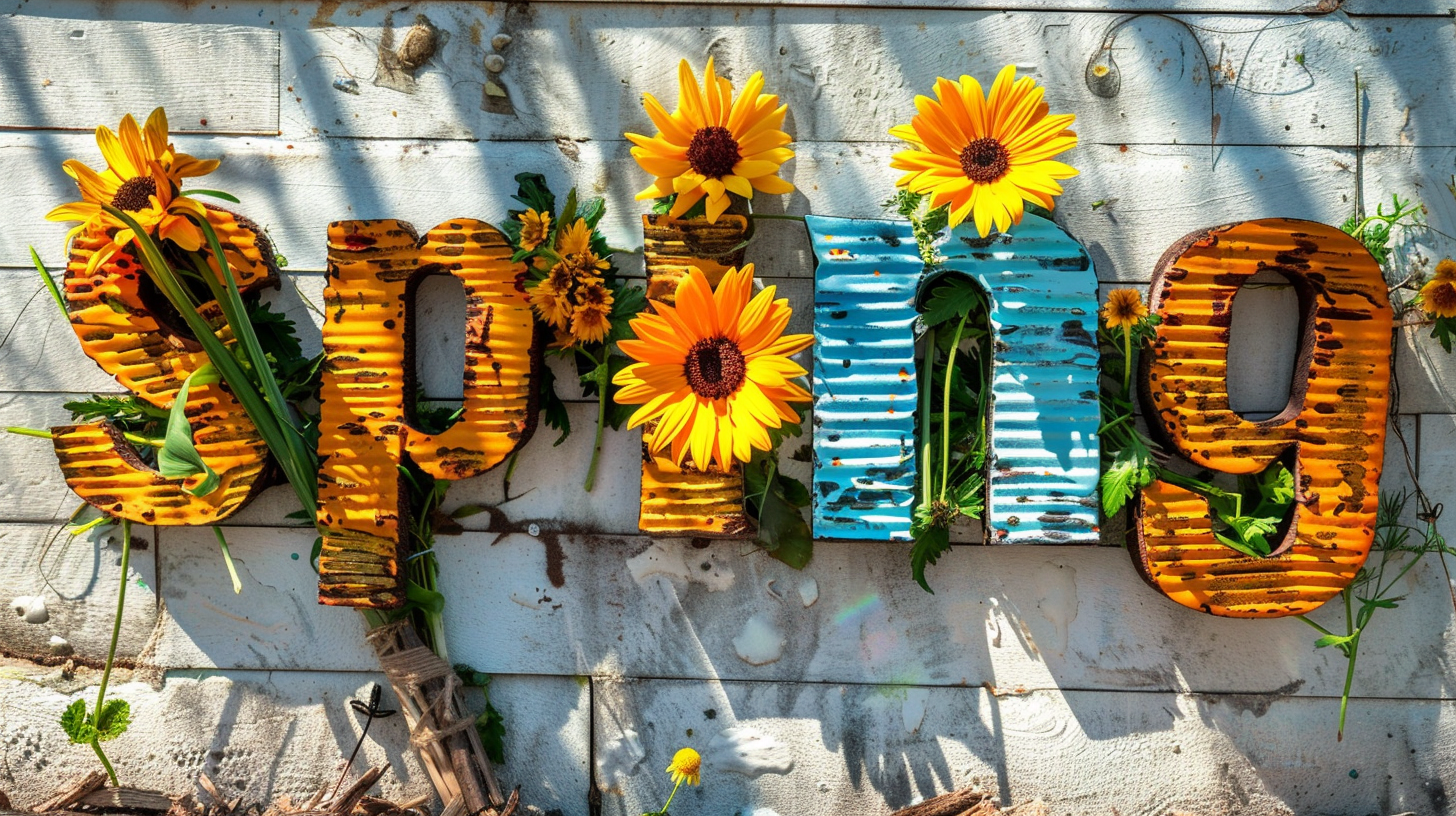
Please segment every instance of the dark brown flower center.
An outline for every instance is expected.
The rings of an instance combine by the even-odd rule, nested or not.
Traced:
[[[695,133],[687,151],[687,158],[693,170],[700,174],[709,178],[718,179],[730,174],[733,168],[741,159],[739,146],[728,129],[723,127],[715,126],[700,129]]]
[[[111,201],[111,206],[124,211],[135,212],[147,209],[150,205],[150,199],[157,191],[155,180],[149,176],[140,176],[129,179],[121,185]]]
[[[744,382],[746,375],[746,360],[736,343],[725,337],[701,339],[689,349],[684,366],[684,375],[694,394],[709,399],[721,399],[737,392]]]
[[[1009,153],[1003,144],[992,137],[983,137],[972,142],[960,152],[960,164],[967,177],[974,182],[984,184],[993,182],[1003,177],[1009,170]]]

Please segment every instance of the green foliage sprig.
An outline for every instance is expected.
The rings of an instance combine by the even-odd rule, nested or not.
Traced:
[[[600,198],[580,201],[575,187],[570,190],[558,212],[556,197],[541,174],[523,173],[516,176],[519,191],[512,197],[527,209],[509,211],[510,219],[501,227],[515,249],[512,260],[529,264],[525,287],[532,292],[545,281],[554,266],[564,261],[556,252],[560,232],[580,218],[591,231],[590,251],[609,265],[601,272],[602,284],[613,297],[605,339],[587,342],[549,325],[538,311],[537,321],[556,331],[557,341],[548,351],[548,355],[575,360],[583,395],[597,398],[596,436],[584,488],[588,493],[594,486],[605,426],[617,430],[631,417],[631,409],[617,404],[610,396],[616,391],[611,378],[632,361],[614,349],[617,341],[636,338],[629,321],[647,306],[644,290],[624,284],[612,259],[614,253],[598,226],[605,213],[605,201]],[[548,369],[540,383],[545,424],[561,433],[554,445],[561,445],[571,434],[570,415],[557,390],[557,377]],[[550,230],[532,247],[523,240],[526,214],[550,217]]]
[[[802,436],[802,416],[801,422],[766,429],[772,443],[769,451],[754,450],[751,461],[744,468],[746,511],[757,523],[756,543],[773,557],[795,569],[803,569],[813,557],[813,534],[801,511],[811,503],[810,491],[802,482],[786,474],[779,467],[778,456],[783,440]]]

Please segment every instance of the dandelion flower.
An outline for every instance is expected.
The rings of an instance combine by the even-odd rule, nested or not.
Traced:
[[[683,748],[676,752],[666,772],[672,774],[672,779],[675,784],[680,784],[684,781],[691,785],[698,785],[700,781],[701,758],[697,751],[690,748]]]

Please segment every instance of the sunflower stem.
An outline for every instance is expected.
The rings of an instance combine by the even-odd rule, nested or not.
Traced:
[[[667,813],[674,798],[676,793],[681,786],[686,777],[680,777],[674,787],[662,809],[658,813],[659,815]]]
[[[36,429],[18,426],[10,426],[5,429],[7,433],[38,438],[49,439],[53,439],[54,435],[50,431],[41,429]]]
[[[116,614],[113,623],[113,628],[106,661],[100,682],[92,725],[99,728],[102,709],[110,676],[114,663],[123,616],[128,575],[131,544],[131,521],[124,518],[121,521],[121,541],[122,549]],[[99,743],[99,737],[94,737],[90,744],[102,763],[114,788],[120,786],[114,769],[106,757]]]
[[[1130,380],[1132,364],[1131,351],[1131,341],[1132,329],[1131,325],[1124,325],[1123,332],[1124,374],[1122,391],[1124,399],[1130,399]]]
[[[955,369],[956,357],[964,329],[970,313],[963,314],[959,322],[949,350],[944,379],[941,428],[942,446],[941,479],[939,499],[944,503],[948,486],[948,478],[950,455],[950,441],[951,437],[949,425],[953,374]]]
[[[921,385],[918,410],[921,420],[923,453],[920,465],[922,476],[922,504],[927,510],[932,502],[933,492],[931,482],[933,439],[930,426],[931,405],[930,398],[932,375],[931,366],[926,366]],[[930,327],[926,333],[926,358],[933,360],[935,344],[935,327]]]
[[[584,350],[580,351],[595,363],[593,378],[596,384],[598,393],[596,426],[593,451],[584,488],[585,492],[592,492],[603,443],[608,380],[609,371],[606,362],[607,357],[605,348],[603,348],[603,359],[599,361]]]

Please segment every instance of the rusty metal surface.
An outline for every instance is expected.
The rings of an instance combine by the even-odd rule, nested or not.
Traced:
[[[814,462],[812,523],[815,537],[866,540],[909,540],[916,489],[915,417],[917,390],[914,324],[918,314],[914,303],[923,267],[909,222],[809,216],[805,219],[815,257]]]
[[[402,564],[409,542],[402,540],[409,507],[397,468],[406,454],[426,472],[440,479],[459,479],[483,473],[504,461],[534,431],[538,397],[533,380],[541,365],[540,344],[523,286],[525,266],[511,261],[511,246],[496,229],[480,221],[459,218],[436,227],[420,239],[410,224],[393,220],[336,222],[329,227],[329,284],[325,291],[324,362],[322,387],[318,526],[324,531],[320,568],[320,602],[335,605],[393,607],[403,602]],[[464,402],[461,418],[444,433],[429,435],[409,426],[405,405],[415,386],[409,325],[414,288],[424,276],[447,273],[460,279],[467,297]]]
[[[1001,236],[982,240],[970,225],[959,225],[941,248],[945,270],[975,279],[989,296],[992,343],[986,526],[989,544],[1097,544],[1101,541],[1098,484],[1100,475],[1097,322],[1098,282],[1087,251],[1053,222],[1028,213],[1020,223]]]
[[[1207,501],[1197,494],[1159,481],[1142,492],[1134,560],[1147,582],[1180,604],[1217,615],[1237,617],[1275,617],[1307,613],[1335,595],[1353,580],[1372,547],[1387,424],[1392,316],[1380,267],[1359,242],[1331,226],[1289,219],[1264,219],[1219,227],[1190,235],[1167,252],[1156,270],[1151,301],[1163,319],[1148,354],[1142,388],[1149,424],[1180,454],[1200,466],[1231,473],[1257,473],[1294,448],[1297,504],[1285,550],[1266,558],[1249,558],[1218,543],[1212,534]],[[1228,407],[1227,358],[1234,295],[1247,279],[1263,269],[1281,272],[1299,291],[1303,319],[1301,349],[1286,410],[1260,423],[1243,419]]]
[[[745,508],[742,464],[736,463],[724,473],[715,465],[704,471],[688,463],[680,468],[663,456],[654,457],[647,451],[655,423],[644,426],[639,529],[650,535],[688,534],[702,537],[725,538],[752,537],[756,529]],[[724,213],[715,224],[708,224],[705,218],[671,219],[661,215],[643,215],[644,257],[648,277],[647,292],[650,300],[674,305],[677,286],[690,267],[698,267],[715,287],[728,270],[742,265],[749,226],[746,217]]]
[[[213,523],[231,515],[261,490],[268,461],[267,446],[233,394],[219,382],[190,386],[186,409],[198,454],[219,475],[219,487],[203,497],[185,491],[203,478],[168,479],[143,462],[134,448],[110,422],[52,427],[54,450],[68,486],[86,501],[116,517],[153,525],[197,525]],[[185,379],[209,361],[195,340],[150,311],[142,292],[145,273],[137,257],[121,251],[87,275],[88,260],[109,241],[104,235],[82,232],[73,241],[63,284],[67,310],[83,351],[127,389],[158,408],[170,408]],[[249,220],[210,206],[208,213],[241,290],[249,291],[279,283],[272,247]],[[209,301],[198,312],[214,327],[224,323],[218,304]],[[226,345],[234,342],[225,325],[217,334]]]

